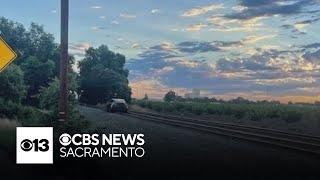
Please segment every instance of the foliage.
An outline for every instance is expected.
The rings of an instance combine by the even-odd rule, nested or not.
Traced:
[[[41,87],[46,87],[52,78],[56,76],[58,72],[57,69],[59,56],[58,45],[54,42],[54,38],[52,34],[45,32],[43,26],[38,25],[33,22],[30,27],[27,31],[22,24],[11,21],[3,17],[0,17],[0,27],[2,36],[6,41],[18,54],[18,58],[13,62],[20,67],[24,74],[24,80],[27,86],[27,93],[24,99],[23,104],[37,106],[39,101],[34,97],[38,94]]]
[[[176,95],[174,91],[169,91],[169,92],[165,94],[164,99],[164,101],[168,102],[175,101],[176,97]]]
[[[148,100],[149,99],[147,94],[146,93],[143,99],[144,100]]]
[[[19,103],[25,98],[26,92],[26,88],[27,88],[24,82],[23,75],[23,73],[19,67],[15,65],[12,65],[8,67],[4,71],[0,73],[0,97],[7,101],[10,100],[14,102]]]
[[[59,92],[60,88],[60,82],[58,78],[55,78],[50,82],[48,87],[42,87],[37,97],[38,98],[40,103],[39,104],[40,108],[45,109],[51,110],[57,113],[58,109]],[[76,104],[76,92],[78,87],[77,80],[76,81],[77,76],[76,73],[72,72],[68,74],[68,82],[69,96],[68,100],[70,104],[70,106],[75,106]]]
[[[24,78],[27,85],[28,83],[28,90],[26,102],[29,104],[33,105],[37,105],[38,103],[37,99],[35,95],[39,93],[40,88],[47,85],[50,81],[50,79],[49,78],[53,76],[53,73],[55,66],[54,62],[50,60],[43,62],[39,61],[36,57],[32,56],[31,56],[26,59],[26,61],[21,64],[21,66],[25,73]]]
[[[81,94],[80,99],[81,102],[91,104],[104,103],[108,100],[112,98],[123,98],[130,102],[131,98],[131,90],[128,85],[128,70],[124,69],[125,59],[123,55],[110,51],[107,46],[103,45],[97,48],[89,48],[86,53],[85,58],[79,63],[80,73],[80,90]]]
[[[45,109],[52,109],[56,111],[57,111],[58,107],[59,91],[59,81],[56,77],[52,82],[50,82],[48,87],[44,88],[44,86],[40,91],[40,92],[38,96],[39,100],[39,104],[40,108]]]
[[[246,118],[255,121],[259,121],[265,119],[280,119],[290,123],[298,121],[304,118],[313,118],[317,119],[318,114],[320,114],[320,110],[315,106],[295,106],[280,104],[248,104],[216,103],[209,103],[187,102],[162,102],[139,100],[134,101],[134,103],[142,107],[151,109],[160,112],[168,112],[189,113],[198,115],[205,114],[215,115],[222,116],[232,116],[238,119]]]
[[[28,106],[24,106],[20,104],[15,103],[11,101],[5,101],[4,99],[0,98],[0,118],[4,118],[15,119],[23,125],[31,126],[34,125],[39,125],[43,124],[48,121],[52,120],[51,118],[51,114],[47,112],[39,110],[39,109],[32,107]]]
[[[59,72],[59,45],[54,42],[54,38],[52,34],[45,32],[43,26],[32,23],[29,29],[25,29],[23,25],[9,20],[0,16],[0,27],[2,36],[18,54],[18,58],[7,69],[0,73],[0,117],[11,119],[17,119],[23,125],[36,125],[52,123],[58,119],[59,80],[56,78]],[[70,95],[69,102],[69,118],[70,122],[83,120],[75,109],[75,99],[78,88],[78,77],[71,67],[75,62],[74,58],[70,55],[69,64],[68,83]]]

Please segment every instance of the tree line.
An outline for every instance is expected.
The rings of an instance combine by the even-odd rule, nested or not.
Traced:
[[[6,108],[6,103],[15,104],[20,107],[26,106],[41,109],[46,109],[51,111],[57,113],[58,109],[59,89],[59,79],[60,45],[56,43],[53,35],[45,31],[44,27],[35,23],[31,23],[30,27],[26,28],[20,23],[9,20],[0,16],[0,25],[1,35],[5,40],[14,50],[18,54],[18,58],[4,70],[0,74],[0,117],[5,116],[11,111]],[[127,77],[130,72],[124,68],[125,62],[125,56],[110,51],[106,45],[102,45],[96,49],[92,47],[87,50],[85,56],[78,66],[80,73],[76,73],[71,67],[76,63],[74,56],[69,56],[68,82],[70,108],[74,108],[76,102],[76,98],[80,96],[80,101],[86,103],[91,104],[102,103],[113,97],[124,98],[130,102],[131,96],[131,91]]]
[[[269,100],[262,100],[254,101],[246,99],[242,97],[238,97],[230,100],[217,99],[214,97],[208,98],[210,97],[192,98],[185,98],[177,95],[174,91],[170,90],[164,95],[163,100],[166,102],[190,102],[209,103],[223,103],[242,104],[281,104],[281,102],[279,101],[273,100],[267,101]],[[287,103],[290,105],[314,105],[319,106],[320,104],[320,102],[318,101],[313,102],[315,103],[304,103],[300,102],[294,103],[290,101]],[[147,93],[143,99],[144,100],[148,100],[148,98]]]

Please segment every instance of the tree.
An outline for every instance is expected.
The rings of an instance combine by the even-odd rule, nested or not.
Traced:
[[[176,97],[176,95],[174,91],[169,91],[169,92],[165,94],[164,99],[164,101],[168,102],[175,101]]]
[[[17,59],[8,67],[4,71],[0,73],[0,116],[4,116],[10,118],[17,118],[27,124],[30,125],[27,121],[34,122],[40,120],[51,120],[58,118],[59,81],[56,77],[59,75],[59,62],[60,56],[59,45],[54,42],[54,37],[52,34],[45,32],[43,26],[32,23],[29,29],[25,29],[23,25],[19,23],[11,21],[3,17],[0,17],[0,25],[1,35],[14,50],[18,55]],[[69,95],[69,120],[65,127],[72,127],[71,129],[76,130],[75,128],[78,124],[82,125],[85,124],[74,106],[76,93],[78,89],[78,75],[71,68],[75,61],[73,56],[70,56],[69,63],[68,83]],[[23,105],[33,105],[50,111],[40,111],[34,107],[27,107]]]
[[[148,100],[148,95],[146,93],[143,99],[144,100]]]
[[[52,34],[45,32],[43,26],[32,23],[29,29],[25,29],[23,25],[19,23],[11,21],[3,17],[0,17],[0,25],[1,33],[4,38],[9,45],[13,48],[18,55],[18,59],[14,61],[14,64],[18,65],[23,72],[24,76],[24,80],[27,86],[27,92],[26,97],[24,102],[25,104],[37,106],[38,102],[36,95],[38,94],[41,87],[47,87],[49,82],[56,76],[58,75],[59,57],[59,51],[58,44],[54,42],[54,37]]]
[[[22,70],[17,66],[13,64],[8,67],[4,71],[0,73],[0,97],[6,101],[11,101],[17,103],[21,103],[21,102],[25,97],[26,92],[26,88],[27,88],[24,82]]]
[[[79,92],[81,92],[80,97],[80,102],[91,104],[104,103],[108,100],[112,98],[122,98],[131,101],[131,90],[129,86],[128,87],[129,82],[127,78],[129,73],[128,69],[124,69],[125,62],[125,58],[123,55],[110,51],[106,45],[102,45],[97,48],[89,48],[86,52],[85,58],[79,63],[80,73],[80,85]]]
[[[30,105],[36,105],[38,104],[38,100],[36,95],[38,94],[41,87],[47,87],[49,83],[53,77],[53,73],[55,68],[55,65],[53,61],[49,60],[45,62],[39,61],[38,58],[37,58],[33,56],[29,56],[26,60],[26,61],[21,64],[21,67],[25,74],[24,78],[26,83],[27,85],[28,83],[28,89],[27,93],[26,102]]]
[[[40,108],[45,109],[53,110],[54,111],[58,111],[59,92],[60,90],[60,82],[58,78],[54,78],[49,84],[48,87],[42,87],[37,97],[39,100],[39,104]],[[69,107],[71,104],[71,106],[75,104],[76,102],[76,91],[78,87],[78,85],[76,81],[76,73],[69,73],[68,75],[68,79],[69,99]]]
[[[38,95],[39,100],[39,104],[40,108],[45,109],[52,109],[56,110],[58,109],[59,91],[60,83],[59,85],[59,81],[56,77],[52,82],[50,82],[48,87],[42,87],[42,89],[40,89],[40,93]]]
[[[238,97],[235,99],[233,99],[229,101],[230,103],[241,104],[249,104],[250,102],[250,101],[242,97]]]

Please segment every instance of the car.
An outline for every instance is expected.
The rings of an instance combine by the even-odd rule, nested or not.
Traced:
[[[114,98],[109,101],[108,101],[106,106],[107,112],[122,112],[127,113],[128,111],[128,105],[124,99],[118,99]]]

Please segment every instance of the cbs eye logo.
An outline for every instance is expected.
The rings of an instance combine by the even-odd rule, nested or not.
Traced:
[[[46,139],[35,139],[32,141],[29,139],[25,139],[21,142],[20,146],[22,150],[27,152],[32,150],[33,148],[33,151],[38,152],[38,151],[45,152],[49,150],[49,141]]]
[[[72,140],[70,135],[66,133],[65,133],[61,135],[59,139],[61,145],[66,146],[70,145],[71,144],[71,140]]]
[[[53,164],[53,127],[17,127],[16,130],[16,163],[19,164]]]

